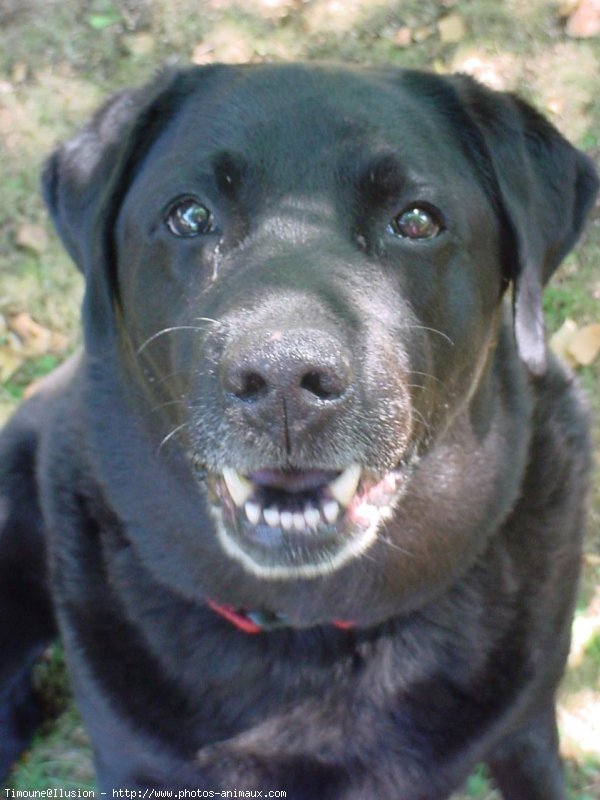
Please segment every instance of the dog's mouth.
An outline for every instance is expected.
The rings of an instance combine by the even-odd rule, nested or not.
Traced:
[[[399,496],[402,483],[400,471],[393,471],[378,477],[368,476],[356,462],[341,470],[284,470],[264,468],[244,475],[231,467],[224,468],[221,473],[208,475],[206,481],[211,512],[216,521],[219,540],[227,554],[242,564],[246,570],[262,578],[281,579],[302,577],[307,578],[328,574],[363,554],[375,541],[380,524],[391,515],[393,505]]]

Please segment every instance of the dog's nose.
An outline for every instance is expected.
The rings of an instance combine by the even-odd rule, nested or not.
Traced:
[[[341,343],[332,335],[319,331],[279,331],[275,330],[232,343],[223,355],[221,376],[223,388],[230,401],[243,410],[247,421],[266,430],[276,439],[284,439],[288,448],[293,447],[296,439],[310,428],[317,428],[343,405],[351,387],[351,367],[349,354]]]

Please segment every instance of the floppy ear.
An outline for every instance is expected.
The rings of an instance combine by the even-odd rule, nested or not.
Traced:
[[[513,284],[514,329],[519,355],[533,374],[544,374],[546,363],[542,301],[543,287],[578,238],[598,190],[598,178],[592,161],[568,143],[546,119],[526,103],[513,95],[487,89],[468,76],[460,75],[451,78],[463,108],[482,136],[479,150],[483,149],[487,168],[491,165],[502,214],[509,227],[508,235],[512,237],[516,251],[505,253],[509,261],[507,277]]]
[[[86,272],[86,256],[93,222],[123,151],[127,149],[127,144],[134,121],[148,101],[150,93],[146,88],[121,91],[112,96],[77,134],[57,148],[46,161],[42,175],[42,192],[56,228],[68,252],[82,272]]]
[[[56,150],[46,162],[42,177],[43,194],[56,228],[66,248],[86,279],[83,313],[87,349],[98,353],[110,340],[114,327],[114,302],[118,295],[114,279],[115,264],[112,249],[113,226],[121,203],[139,164],[187,93],[187,85],[193,74],[170,71],[162,74],[152,83],[140,88],[120,92],[109,99],[82,130]]]

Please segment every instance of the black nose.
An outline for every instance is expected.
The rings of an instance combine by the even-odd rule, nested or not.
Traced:
[[[246,423],[267,431],[272,438],[292,449],[302,434],[323,426],[346,402],[351,386],[350,354],[336,338],[324,332],[311,330],[292,330],[288,331],[268,331],[238,339],[227,348],[222,360],[222,386],[229,400],[238,408],[243,409]]]

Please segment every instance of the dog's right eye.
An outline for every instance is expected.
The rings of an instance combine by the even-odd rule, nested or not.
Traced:
[[[413,240],[423,240],[435,238],[444,228],[438,210],[423,204],[414,204],[392,219],[388,226],[388,230],[394,235],[398,237]]]
[[[172,234],[181,237],[191,237],[203,235],[213,232],[215,228],[213,216],[208,208],[200,203],[194,197],[181,198],[171,205],[166,216],[166,224]]]

